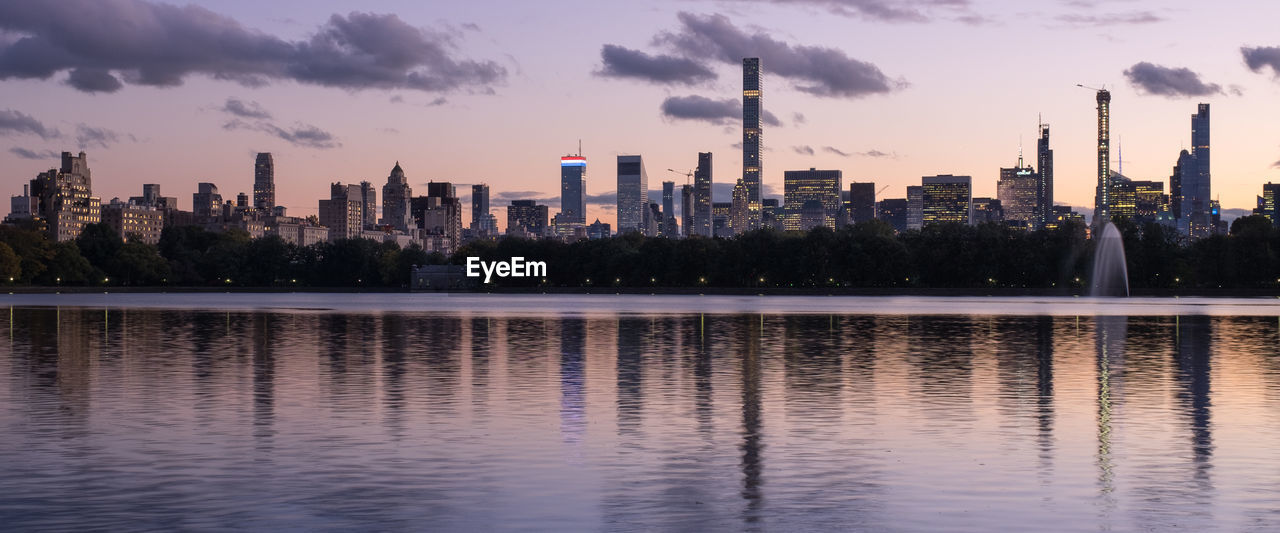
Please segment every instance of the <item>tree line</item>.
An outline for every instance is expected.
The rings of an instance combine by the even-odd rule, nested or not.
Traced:
[[[348,239],[306,246],[291,245],[274,235],[253,239],[243,230],[212,232],[198,226],[165,227],[156,246],[133,239],[126,242],[106,224],[86,225],[79,237],[73,241],[52,242],[40,231],[8,225],[0,226],[0,276],[12,284],[53,286],[238,287],[408,287],[411,266],[443,262],[447,259],[439,254],[428,254],[415,244],[402,249],[397,244],[361,239]]]
[[[1084,225],[1066,224],[1053,230],[1023,231],[998,224],[936,225],[898,234],[881,221],[870,221],[834,230],[818,228],[806,233],[758,230],[732,238],[652,239],[633,233],[605,239],[571,242],[514,238],[469,242],[448,258],[413,245],[405,248],[360,238],[306,246],[291,245],[274,236],[252,239],[243,231],[210,232],[198,226],[166,227],[157,245],[123,240],[105,224],[88,225],[76,241],[52,242],[41,231],[9,225],[0,226],[0,280],[15,285],[73,286],[278,287],[408,287],[412,265],[453,263],[462,266],[471,255],[492,262],[518,257],[548,263],[547,278],[495,278],[496,287],[743,287],[1068,288],[1087,287],[1096,241],[1087,239]],[[1266,217],[1250,216],[1235,220],[1229,233],[1187,242],[1170,227],[1116,220],[1124,242],[1132,289],[1190,288],[1280,288],[1280,232]]]

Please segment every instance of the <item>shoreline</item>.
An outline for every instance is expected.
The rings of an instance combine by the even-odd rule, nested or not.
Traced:
[[[8,294],[220,294],[384,294],[531,295],[596,295],[769,296],[976,297],[1089,297],[1084,288],[1067,289],[1019,288],[865,288],[841,287],[809,288],[689,287],[513,287],[460,291],[413,291],[405,288],[305,287],[58,287],[22,286],[5,289]],[[1263,289],[1225,288],[1149,289],[1133,289],[1129,296],[1148,298],[1212,297],[1225,298],[1280,298],[1280,287]]]

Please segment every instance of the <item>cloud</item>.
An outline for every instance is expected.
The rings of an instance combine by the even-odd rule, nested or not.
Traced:
[[[1280,160],[1277,161],[1270,166],[1273,168],[1280,168]]]
[[[670,83],[690,85],[716,79],[717,75],[711,69],[696,61],[682,57],[667,55],[651,55],[639,50],[634,50],[611,44],[606,44],[601,48],[602,68],[594,74],[603,77],[638,79],[655,83]]]
[[[1157,65],[1147,62],[1139,62],[1123,72],[1126,77],[1133,86],[1148,94],[1172,97],[1203,96],[1223,93],[1221,85],[1203,82],[1198,74],[1186,68],[1174,68]]]
[[[414,27],[393,14],[360,13],[334,14],[303,40],[292,41],[245,27],[238,21],[196,5],[180,6],[136,0],[64,0],[44,2],[0,2],[0,31],[14,37],[0,42],[0,79],[47,79],[61,72],[69,72],[65,83],[83,92],[116,92],[126,84],[159,87],[179,86],[191,75],[202,75],[254,87],[281,80],[352,90],[374,88],[443,92],[464,89],[487,93],[506,79],[507,69],[493,61],[455,58],[456,45],[451,34]]]
[[[697,95],[688,96],[674,96],[666,98],[662,103],[660,108],[664,116],[672,119],[695,120],[703,121],[717,125],[725,125],[741,121],[742,112],[742,104],[740,100],[734,98],[717,100]],[[775,126],[782,126],[780,120],[773,114],[766,110],[762,110],[761,120],[764,125]]]
[[[107,70],[87,67],[79,67],[71,70],[66,81],[68,85],[80,91],[92,93],[96,92],[113,93],[122,88],[123,84]]]
[[[865,157],[880,158],[897,158],[897,153],[889,153],[874,149],[870,150],[856,153],[857,155]]]
[[[812,147],[805,145],[801,146],[792,146],[791,148],[794,153],[801,155],[806,155],[810,156],[815,155],[815,151]]]
[[[9,151],[21,158],[33,160],[42,160],[57,159],[61,156],[59,153],[52,150],[41,150],[39,151],[31,150],[19,147],[12,147]]]
[[[245,122],[236,118],[224,124],[223,128],[227,130],[245,130],[263,132],[300,147],[323,149],[335,148],[341,145],[332,134],[313,125],[298,123],[291,127],[282,127],[266,121]]]
[[[830,146],[825,146],[821,149],[825,152],[830,153],[844,157],[850,157],[852,154],[843,151],[834,147]]]
[[[36,135],[46,140],[57,138],[61,135],[58,130],[47,127],[34,117],[13,109],[0,109],[0,136],[14,134],[31,134]]]
[[[825,9],[834,14],[886,22],[926,22],[936,17],[931,12],[936,8],[948,8],[954,11],[965,12],[970,6],[969,0],[930,0],[918,1],[896,0],[738,0],[742,2],[769,3],[781,5],[808,5]],[[971,18],[975,15],[967,15]]]
[[[122,134],[113,130],[105,128],[91,127],[84,124],[78,124],[76,132],[76,142],[78,147],[82,150],[93,147],[108,148],[113,144],[119,143],[122,137],[126,137],[133,141],[137,141],[132,135]]]
[[[271,119],[272,115],[256,102],[251,101],[247,102],[234,98],[228,98],[221,110],[228,113],[242,118],[259,119]]]
[[[723,15],[699,15],[683,12],[677,14],[682,26],[677,32],[665,32],[654,38],[656,43],[669,46],[687,57],[705,58],[733,65],[741,65],[743,57],[760,57],[763,72],[781,76],[790,80],[796,89],[816,96],[853,98],[888,92],[906,86],[905,82],[891,80],[873,64],[851,58],[843,51],[826,47],[795,45],[776,40],[764,32],[748,33],[739,28]]]
[[[802,125],[807,123],[807,119],[803,113],[795,112],[792,115],[792,120],[793,124],[798,125]]]
[[[1163,21],[1164,18],[1149,11],[1136,11],[1132,12],[1097,15],[1071,14],[1066,14],[1056,17],[1058,21],[1074,26],[1090,26],[1101,27],[1123,25],[1149,24]]]
[[[1254,72],[1260,72],[1265,67],[1269,67],[1275,76],[1280,77],[1280,47],[1242,47],[1241,51],[1247,67]]]
[[[546,205],[550,207],[558,207],[561,199],[557,196],[553,197],[541,191],[493,191],[491,195],[491,204],[496,204],[501,203],[503,207],[507,207],[511,201],[518,200],[533,200],[540,205]]]

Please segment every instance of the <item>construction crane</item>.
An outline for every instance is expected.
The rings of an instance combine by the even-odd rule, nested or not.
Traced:
[[[876,197],[878,197],[886,190],[891,186],[889,185],[885,185],[876,192]]]
[[[1076,84],[1077,87],[1079,87],[1091,90],[1098,91],[1106,91],[1105,87],[1103,88],[1098,88],[1082,85],[1084,84]]]
[[[677,170],[668,168],[667,171],[678,174],[686,177],[686,185],[690,185],[690,181],[693,176],[695,172],[692,170],[679,171]]]

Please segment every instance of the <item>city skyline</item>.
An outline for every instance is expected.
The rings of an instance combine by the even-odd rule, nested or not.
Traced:
[[[232,1],[183,10],[148,22],[161,25],[194,13],[217,17],[254,35],[290,44],[325,45],[324,36],[369,26],[404,30],[400,45],[441,51],[440,61],[414,56],[410,70],[454,76],[456,83],[414,84],[393,77],[365,84],[246,64],[240,84],[213,65],[195,61],[160,81],[126,71],[146,66],[126,51],[94,68],[89,58],[52,66],[45,80],[0,62],[0,76],[11,97],[1,111],[6,127],[0,161],[16,183],[49,169],[61,151],[88,150],[98,171],[95,196],[128,198],[146,183],[159,183],[181,199],[200,182],[216,183],[227,198],[254,191],[245,161],[262,151],[274,154],[277,202],[296,215],[316,214],[316,201],[330,182],[382,184],[387,167],[402,161],[416,189],[429,181],[491,185],[499,221],[509,200],[528,197],[559,211],[555,160],[583,143],[582,155],[607,169],[618,154],[638,154],[648,160],[653,182],[680,178],[664,169],[691,170],[699,152],[721,153],[715,203],[731,201],[726,189],[741,175],[741,58],[758,54],[771,97],[763,103],[765,196],[780,198],[785,170],[840,169],[848,181],[871,181],[891,187],[879,198],[899,198],[924,175],[973,175],[973,195],[995,197],[999,169],[1015,161],[1019,139],[1038,135],[1038,122],[1053,124],[1057,204],[1090,207],[1096,181],[1094,96],[1074,84],[1103,85],[1112,93],[1112,146],[1128,146],[1125,173],[1136,179],[1166,181],[1181,149],[1192,147],[1185,119],[1202,102],[1215,105],[1213,194],[1226,208],[1251,209],[1260,184],[1280,178],[1280,127],[1266,119],[1279,111],[1272,47],[1280,44],[1255,17],[1240,16],[1238,31],[1225,35],[1179,32],[1220,12],[1192,4],[1054,5],[1039,13],[1021,13],[1000,2],[957,3],[958,8],[897,8],[898,18],[839,8],[839,2],[807,2],[787,6],[750,2],[686,3],[637,9],[610,3],[578,11],[598,29],[573,40],[552,35],[562,22],[524,5],[502,15],[483,15],[478,7],[443,6],[436,12],[401,2],[370,3],[363,9],[395,17],[371,17],[326,4],[280,4],[261,9]],[[615,221],[616,176],[597,171],[586,183],[587,220]],[[45,32],[31,6],[9,6],[0,44]],[[91,14],[103,18],[107,40],[114,23],[102,10],[132,13],[166,12],[161,4],[122,1],[98,6],[58,23],[73,25]],[[734,60],[693,58],[689,47],[699,43],[729,55],[717,38],[737,36],[754,45]],[[910,52],[918,29],[934,28],[948,45],[934,57]],[[805,69],[804,59],[831,57],[830,77]],[[37,7],[46,14],[77,4],[56,2]],[[1053,74],[1026,74],[1047,61],[1055,65]],[[1007,50],[996,45],[1007,38],[1027,45]],[[1005,86],[996,106],[980,104]],[[508,32],[523,16],[531,29]]]

